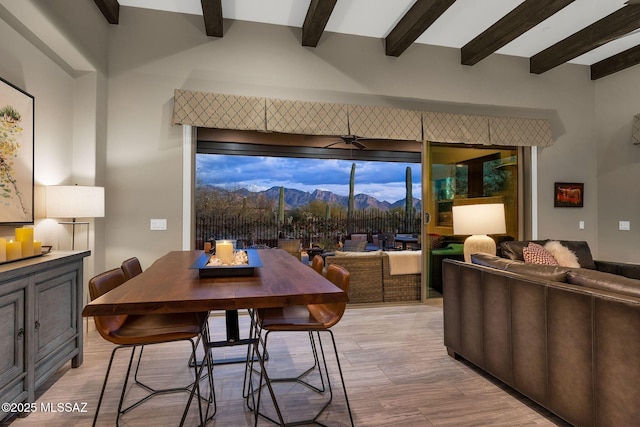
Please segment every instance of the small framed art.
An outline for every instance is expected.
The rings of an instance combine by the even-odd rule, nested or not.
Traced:
[[[583,207],[584,201],[584,183],[564,183],[556,182],[554,185],[554,207]]]

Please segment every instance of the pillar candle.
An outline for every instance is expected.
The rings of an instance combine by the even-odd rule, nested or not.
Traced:
[[[6,257],[7,261],[9,261],[17,259],[22,258],[22,244],[23,243],[11,240],[6,243]]]
[[[2,238],[0,238],[0,262],[2,262],[6,261],[6,239]]]
[[[233,260],[233,246],[231,242],[225,241],[220,242],[216,244],[216,256],[221,260],[223,264],[230,264]]]
[[[21,242],[22,247],[21,249],[22,257],[28,257],[34,255],[34,244],[33,246],[34,238],[34,228],[16,228],[15,231],[16,241]]]
[[[39,241],[34,240],[33,245],[34,246],[33,251],[34,255],[41,255],[42,253],[42,243]]]

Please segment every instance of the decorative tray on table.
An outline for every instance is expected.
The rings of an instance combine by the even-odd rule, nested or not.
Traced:
[[[232,264],[215,264],[216,256],[208,253],[203,253],[190,268],[199,269],[199,278],[222,277],[253,276],[256,268],[263,267],[257,250],[253,249],[235,251],[246,253],[246,260],[244,263]],[[240,258],[236,254],[236,259]]]

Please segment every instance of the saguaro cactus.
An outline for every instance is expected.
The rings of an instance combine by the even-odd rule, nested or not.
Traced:
[[[356,164],[352,163],[350,176],[349,189],[348,205],[347,216],[347,233],[350,234],[352,233],[352,223],[354,212],[354,198],[355,176]]]
[[[409,165],[406,169],[406,177],[405,182],[406,186],[405,209],[405,232],[410,231],[411,223],[410,225],[410,220],[412,216],[413,212],[412,184],[412,171]]]
[[[280,189],[279,193],[278,208],[278,220],[279,224],[283,224],[284,222],[284,213],[285,209],[284,194],[284,187],[281,186]]]

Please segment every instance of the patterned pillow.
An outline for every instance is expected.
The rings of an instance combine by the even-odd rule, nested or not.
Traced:
[[[540,245],[532,242],[530,242],[527,247],[523,247],[523,257],[525,262],[530,263],[548,265],[558,265],[558,263],[551,253],[544,248]]]

